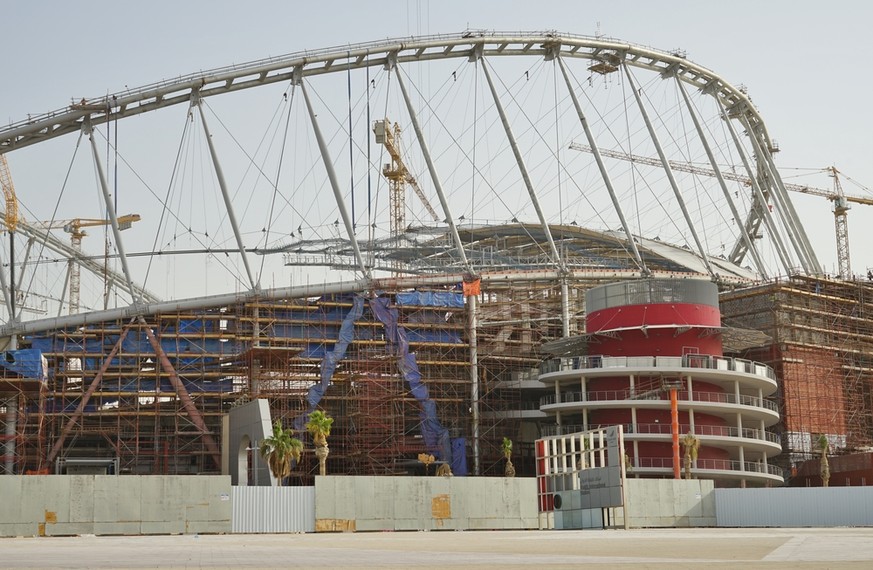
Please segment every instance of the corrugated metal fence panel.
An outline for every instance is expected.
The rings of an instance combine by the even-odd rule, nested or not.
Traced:
[[[717,527],[824,527],[847,526],[873,526],[873,487],[818,487],[814,488],[715,489]]]
[[[233,533],[270,533],[315,532],[315,487],[274,487],[252,486],[233,486],[232,491],[232,516],[231,525]]]

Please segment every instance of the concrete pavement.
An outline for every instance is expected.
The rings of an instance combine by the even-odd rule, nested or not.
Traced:
[[[577,568],[581,566],[597,568],[873,568],[873,528],[796,529],[674,529],[587,531],[468,531],[261,535],[90,536],[0,539],[0,568],[187,568],[441,568]]]

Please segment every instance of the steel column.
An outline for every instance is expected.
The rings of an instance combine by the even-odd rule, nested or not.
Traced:
[[[802,266],[807,273],[821,274],[821,269],[792,203],[785,190],[780,176],[770,153],[763,148],[755,130],[744,116],[739,119],[749,134],[756,155],[769,175],[770,184],[773,190],[772,195],[776,198],[775,203],[789,236],[798,254]]]
[[[89,122],[87,120],[83,125],[84,132],[88,137],[91,144],[93,157],[98,176],[106,210],[110,218],[111,226],[115,242],[115,246],[118,252],[127,285],[131,293],[134,305],[138,304],[141,298],[135,291],[118,223],[117,214],[110,193],[106,177],[99,154],[93,132]]]
[[[449,206],[446,198],[436,169],[433,162],[429,149],[418,120],[416,113],[409,96],[399,68],[395,68],[397,80],[419,143],[423,155],[442,208],[447,223],[458,253],[464,266],[468,271],[472,271],[469,263]]]
[[[675,73],[674,78],[685,102],[687,108],[717,180],[727,201],[735,221],[740,230],[743,239],[756,264],[761,275],[765,279],[769,279],[767,271],[751,238],[748,234],[739,213],[728,189],[710,146],[683,83]]]
[[[474,475],[480,475],[480,445],[479,390],[478,365],[478,337],[477,333],[478,321],[477,307],[479,298],[475,295],[467,296],[469,315],[469,325],[468,338],[470,349],[470,366],[471,398],[473,469]]]
[[[541,208],[527,169],[504,109],[500,101],[487,64],[483,59],[482,68],[488,84],[506,134],[533,206],[535,210],[549,244],[554,263],[565,273],[566,267],[558,252],[549,227]]]
[[[294,76],[302,91],[313,129],[335,198],[336,202],[357,261],[365,278],[369,281],[372,277],[370,271],[366,266],[362,257],[355,235],[353,223],[348,213],[327,146],[322,134],[304,82],[301,78]]]
[[[737,151],[751,182],[754,195],[760,205],[761,216],[776,246],[776,251],[788,275],[791,271],[791,264],[790,257],[769,209],[767,200],[761,188],[756,174],[751,165],[738,135],[726,110],[719,101],[720,108],[722,113],[724,122],[728,128]],[[739,259],[734,261],[732,251],[732,259],[735,263],[739,263]]]
[[[709,258],[698,235],[672,171],[671,167],[641,99],[638,89],[627,65],[623,65],[626,77],[650,136],[660,158],[664,170],[689,229],[708,272],[715,278],[715,273],[710,263]]]
[[[209,130],[205,116],[199,96],[192,98],[192,106],[197,106],[205,134],[217,179],[223,198],[228,216],[246,272],[250,285],[253,290],[259,290],[259,283],[252,274],[234,210],[212,136]]]
[[[648,271],[637,247],[635,239],[630,229],[618,199],[612,182],[604,163],[595,139],[574,90],[567,71],[561,57],[556,57],[575,108],[577,115],[582,126],[603,180],[612,202],[615,210],[618,215],[635,260],[643,273],[648,275]]]

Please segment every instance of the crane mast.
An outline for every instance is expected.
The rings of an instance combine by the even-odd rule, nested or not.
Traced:
[[[71,236],[71,246],[79,256],[82,252],[82,238],[87,235],[83,228],[91,227],[106,226],[110,224],[110,220],[102,219],[77,218],[70,220],[61,220],[41,225],[46,229],[55,229],[60,228]],[[69,262],[69,314],[77,314],[80,308],[81,275],[78,260],[71,258]],[[119,230],[124,230],[130,228],[134,222],[140,221],[141,216],[137,214],[129,214],[118,217]]]
[[[7,160],[4,154],[0,154],[0,185],[4,194],[6,211],[4,220],[9,233],[9,248],[10,262],[9,260],[10,273],[9,322],[14,322],[16,318],[16,309],[15,304],[16,300],[15,281],[15,250],[14,235],[18,222],[18,204]],[[15,339],[13,338],[12,348],[15,348]]]
[[[835,219],[835,230],[839,276],[844,279],[850,278],[851,274],[847,213],[850,207],[847,197],[844,194],[839,177],[839,172],[835,167],[831,166],[827,170],[834,180],[834,188],[833,211]]]
[[[834,179],[834,189],[830,190],[797,184],[784,183],[785,190],[823,197],[832,202],[835,221],[835,229],[839,277],[844,279],[851,278],[850,253],[848,235],[848,224],[847,215],[851,203],[873,205],[873,198],[845,195],[838,175],[839,171],[834,167],[827,167],[827,171]],[[658,167],[662,166],[661,160],[655,158],[636,155],[619,151],[599,149],[601,156]],[[673,170],[704,176],[716,176],[713,170],[685,162],[668,161]],[[751,178],[729,171],[723,171],[721,176],[727,180],[740,182],[746,185],[751,185]],[[593,152],[590,146],[571,142],[568,148],[582,152]]]
[[[407,185],[411,187],[434,221],[439,221],[439,217],[419,185],[416,178],[410,172],[403,159],[400,145],[401,141],[401,130],[398,123],[392,123],[388,118],[374,122],[373,129],[377,144],[383,144],[392,161],[384,165],[382,173],[389,182],[390,236],[397,237],[405,231],[406,200],[405,189]]]

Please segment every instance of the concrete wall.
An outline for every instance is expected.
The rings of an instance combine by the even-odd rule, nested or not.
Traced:
[[[536,484],[535,478],[400,477],[345,476],[316,477],[315,516],[316,532],[337,531],[509,529],[532,529],[538,527]]]
[[[629,526],[633,528],[648,527],[711,527],[716,525],[716,505],[713,480],[637,479],[627,479],[625,488],[626,508]],[[619,508],[616,513],[622,513]]]
[[[26,536],[92,534],[222,533],[231,531],[230,477],[224,476],[145,476],[67,475],[23,476],[3,475],[0,479],[0,536]]]

